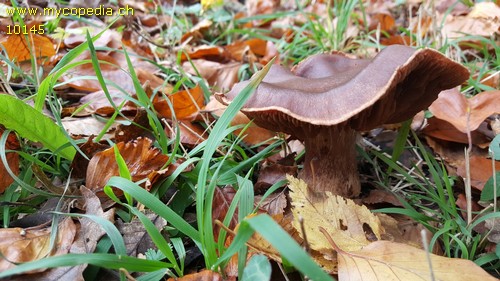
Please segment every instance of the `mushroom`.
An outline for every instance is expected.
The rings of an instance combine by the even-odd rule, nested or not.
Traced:
[[[393,45],[387,47],[371,60],[363,59],[352,59],[340,53],[314,55],[300,63],[291,71],[277,65],[273,65],[265,78],[243,107],[241,111],[261,127],[290,134],[304,142],[306,152],[303,168],[299,175],[308,185],[313,194],[321,195],[328,191],[336,195],[352,198],[359,195],[361,188],[357,168],[355,147],[357,131],[369,130],[386,123],[397,123],[409,119],[432,103],[441,91],[460,85],[470,76],[466,68],[432,49],[424,49],[416,50],[407,46]],[[245,81],[235,85],[232,90],[225,95],[219,95],[218,99],[225,104],[229,104],[249,82]]]

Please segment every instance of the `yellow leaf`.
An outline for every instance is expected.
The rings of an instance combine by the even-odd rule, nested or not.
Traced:
[[[202,9],[205,10],[207,10],[213,7],[223,6],[223,0],[201,0]]]
[[[401,280],[409,281],[418,280],[431,280],[431,272],[429,268],[429,262],[426,251],[403,244],[385,241],[376,241],[358,251],[347,252],[338,250],[338,280],[384,280],[382,281]],[[491,280],[498,280],[491,276],[473,262],[468,260],[443,257],[432,254],[429,254],[434,280],[452,280],[457,281],[480,280],[484,281]]]
[[[309,195],[307,185],[304,181],[290,176],[286,176],[290,183],[289,187],[291,190],[290,196],[292,200],[293,212],[295,218],[302,217],[308,241],[312,249],[317,250],[323,253],[331,253],[331,246],[325,237],[319,230],[319,226],[324,227],[341,250],[350,251],[360,250],[364,246],[368,245],[371,241],[380,240],[384,230],[378,217],[373,214],[364,206],[357,205],[354,201],[327,192],[326,199],[316,199]],[[293,223],[294,226],[301,234],[299,221],[296,219]]]

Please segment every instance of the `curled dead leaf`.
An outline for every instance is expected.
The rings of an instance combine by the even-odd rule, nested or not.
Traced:
[[[150,185],[158,180],[171,174],[175,168],[174,163],[162,169],[168,160],[168,156],[162,154],[159,149],[152,147],[152,141],[147,138],[139,138],[135,141],[129,142],[121,142],[116,145],[130,172],[133,181],[147,179],[150,181],[145,185]],[[86,178],[86,187],[96,192],[100,192],[107,182],[112,176],[119,176],[119,170],[115,159],[114,148],[109,148],[95,154],[90,161],[88,166]],[[121,191],[115,190],[115,194],[121,194]]]

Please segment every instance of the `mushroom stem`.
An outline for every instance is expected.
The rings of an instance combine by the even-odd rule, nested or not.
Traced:
[[[310,191],[317,196],[326,196],[325,191],[329,191],[333,194],[342,196],[348,198],[353,198],[359,195],[360,191],[360,186],[359,175],[357,169],[355,144],[356,140],[356,132],[344,124],[331,127],[315,127],[314,133],[307,135],[304,139],[306,152],[305,156],[304,167],[299,175],[308,185]]]

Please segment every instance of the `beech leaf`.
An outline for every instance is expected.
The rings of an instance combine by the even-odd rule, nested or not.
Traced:
[[[429,265],[428,255],[432,264],[432,272],[434,276],[434,280],[452,280],[457,281],[480,280],[484,281],[497,279],[491,276],[480,267],[473,262],[468,260],[443,257],[432,254],[428,254],[423,250],[404,244],[386,241],[376,241],[360,250],[348,252],[342,251],[338,251],[339,270],[338,273],[339,280],[403,280],[407,281],[418,280],[432,280]]]

